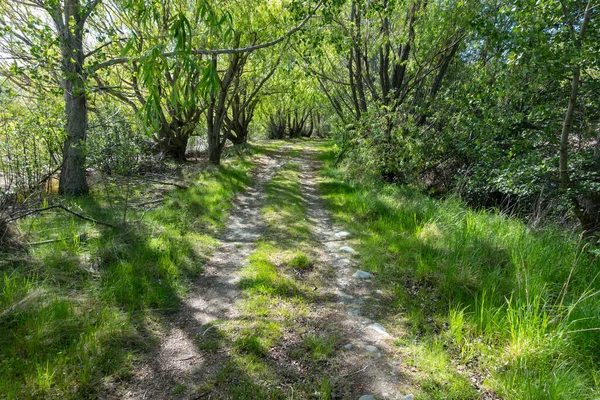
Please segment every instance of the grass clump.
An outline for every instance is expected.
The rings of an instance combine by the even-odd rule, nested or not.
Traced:
[[[414,340],[427,346],[410,346],[417,368],[424,368],[428,357],[445,357],[467,366],[483,377],[482,388],[509,398],[589,398],[598,394],[600,341],[600,313],[599,283],[597,276],[600,262],[575,235],[555,227],[534,230],[521,221],[495,212],[469,209],[456,197],[434,200],[413,189],[374,181],[355,180],[342,169],[333,166],[335,156],[331,146],[323,142],[319,147],[324,161],[322,190],[336,222],[360,234],[357,246],[365,269],[377,272],[380,286],[394,295],[380,317],[408,329]],[[444,398],[460,398],[466,386],[457,375],[449,377],[447,385],[427,384],[429,379],[440,371],[421,371],[422,386],[429,396]],[[406,317],[402,320],[397,319],[398,313]]]
[[[338,340],[336,336],[327,334],[328,335],[322,335],[313,333],[309,333],[303,340],[303,348],[311,359],[315,361],[321,361],[326,360],[333,355],[337,343],[338,345]]]
[[[300,251],[297,251],[287,263],[288,267],[302,270],[306,270],[311,269],[314,265],[314,260],[307,255]]]

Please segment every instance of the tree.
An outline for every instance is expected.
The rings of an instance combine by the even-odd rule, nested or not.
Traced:
[[[86,23],[101,0],[92,0],[86,3],[76,0],[49,1],[35,0],[24,2],[11,0],[2,7],[2,18],[4,47],[14,58],[13,71],[17,72],[21,66],[19,63],[34,64],[47,56],[39,52],[41,42],[46,49],[51,48],[54,41],[58,44],[60,55],[61,88],[64,96],[66,120],[65,128],[66,138],[63,149],[63,158],[60,176],[60,194],[80,195],[88,193],[85,169],[85,153],[84,146],[88,121],[87,86],[87,75],[83,65],[87,57],[84,50]],[[54,37],[50,37],[50,30],[44,26],[46,21],[36,10],[46,11],[46,17],[52,21]],[[29,37],[28,34],[39,34],[39,37]],[[13,24],[8,24],[8,20],[12,20]],[[22,26],[15,24],[17,20]]]

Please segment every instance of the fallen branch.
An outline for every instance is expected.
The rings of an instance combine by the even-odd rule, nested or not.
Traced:
[[[162,181],[158,180],[150,179],[151,178],[140,177],[140,179],[150,182],[155,183],[174,186],[182,189],[186,189],[190,188],[188,186],[179,184],[180,183]]]
[[[101,225],[113,228],[118,228],[115,225],[97,220],[78,213],[69,209],[64,206],[60,205],[55,205],[47,207],[36,209],[28,210],[24,211],[21,215],[14,215],[7,219],[7,222],[12,222],[25,217],[33,214],[42,212],[53,209],[60,209],[77,217],[81,219],[85,220]]]
[[[10,314],[14,312],[20,308],[24,308],[27,304],[33,301],[44,294],[45,292],[41,290],[36,290],[26,295],[23,299],[22,299],[12,305],[0,313],[0,319],[1,319]]]
[[[131,204],[131,206],[136,207],[141,207],[152,204],[160,203],[165,201],[164,197],[163,199],[160,199],[148,201],[140,203]]]
[[[64,241],[72,240],[75,238],[71,237],[66,237],[64,238],[60,238],[47,240],[35,242],[30,242],[25,244],[29,246],[34,246],[53,243]]]
[[[88,234],[86,233],[82,233],[81,235],[75,236],[45,240],[44,241],[32,242],[26,243],[27,245],[32,246],[40,245],[59,242],[64,241],[74,241],[78,239],[79,241],[83,242],[87,240],[88,238]]]

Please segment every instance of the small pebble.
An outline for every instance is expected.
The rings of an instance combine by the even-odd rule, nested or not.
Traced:
[[[372,275],[368,272],[360,270],[357,270],[352,276],[353,278],[360,279],[367,279],[372,277]]]
[[[403,400],[413,400],[414,398],[413,394],[409,394],[405,396],[404,395]]]
[[[374,396],[370,395],[363,395],[358,399],[361,400],[377,400]]]
[[[377,323],[373,323],[368,326],[368,328],[370,328],[374,330],[380,334],[384,336],[390,336],[390,335],[383,326]]]
[[[367,345],[366,347],[365,345],[365,350],[369,352],[374,353],[378,351],[378,348],[375,346],[371,345]]]
[[[343,246],[338,249],[342,252],[344,252],[352,254],[359,254],[354,249],[348,246]]]
[[[343,347],[348,350],[352,349],[353,347],[354,346],[350,343],[347,344]]]
[[[359,310],[353,310],[347,313],[349,314],[347,315],[352,316],[358,316],[359,314]]]
[[[336,238],[340,239],[344,239],[350,237],[351,235],[351,233],[344,231],[340,231],[342,232],[337,232],[334,234]]]

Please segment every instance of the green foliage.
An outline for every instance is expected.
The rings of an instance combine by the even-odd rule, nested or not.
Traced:
[[[491,371],[492,377],[484,383],[486,387],[510,398],[539,398],[540,393],[549,398],[589,398],[597,390],[598,360],[589,355],[598,353],[600,341],[596,330],[600,323],[596,310],[599,306],[597,273],[599,259],[589,254],[576,237],[555,227],[534,231],[522,222],[496,213],[470,210],[457,199],[433,200],[411,189],[388,184],[346,180],[340,171],[331,168],[335,153],[330,152],[325,159],[328,166],[323,172],[325,178],[322,189],[337,222],[360,234],[358,248],[364,268],[378,273],[378,281],[395,295],[381,317],[396,325],[396,310],[407,316],[405,321],[413,335],[414,365],[432,376],[424,360],[433,357],[437,366],[441,358],[466,363],[476,362],[480,369]],[[458,376],[448,378],[454,388],[431,382],[423,384],[425,391],[436,398],[464,398],[466,385]],[[418,345],[424,341],[428,346]]]
[[[53,97],[34,99],[28,102],[8,93],[7,97],[0,97],[0,170],[2,178],[0,182],[0,194],[19,193],[23,196],[31,190],[36,190],[38,185],[58,168],[62,159],[61,143],[64,138],[62,109]]]
[[[91,120],[92,129],[89,129],[88,136],[85,146],[88,165],[97,168],[104,173],[111,174],[128,175],[135,171],[141,160],[148,152],[149,143],[147,137],[132,121],[136,121],[129,111],[114,101],[99,105]]]
[[[131,372],[131,364],[148,345],[154,344],[155,332],[163,326],[166,314],[176,311],[189,286],[190,280],[197,276],[217,243],[213,235],[224,226],[231,198],[250,183],[249,172],[254,165],[250,161],[234,160],[219,168],[203,169],[190,165],[182,173],[192,186],[187,189],[174,189],[161,195],[167,197],[164,204],[148,209],[137,207],[129,209],[130,223],[117,230],[99,226],[66,214],[47,214],[22,220],[20,226],[30,242],[43,241],[53,234],[58,241],[30,247],[30,257],[2,259],[0,277],[0,390],[8,399],[49,398],[79,399],[98,396],[105,381],[126,378]],[[119,224],[122,207],[132,207],[124,198],[121,184],[110,181],[96,187],[90,197],[69,200],[68,206],[94,218]],[[159,187],[145,183],[128,183],[133,203],[144,202]]]

